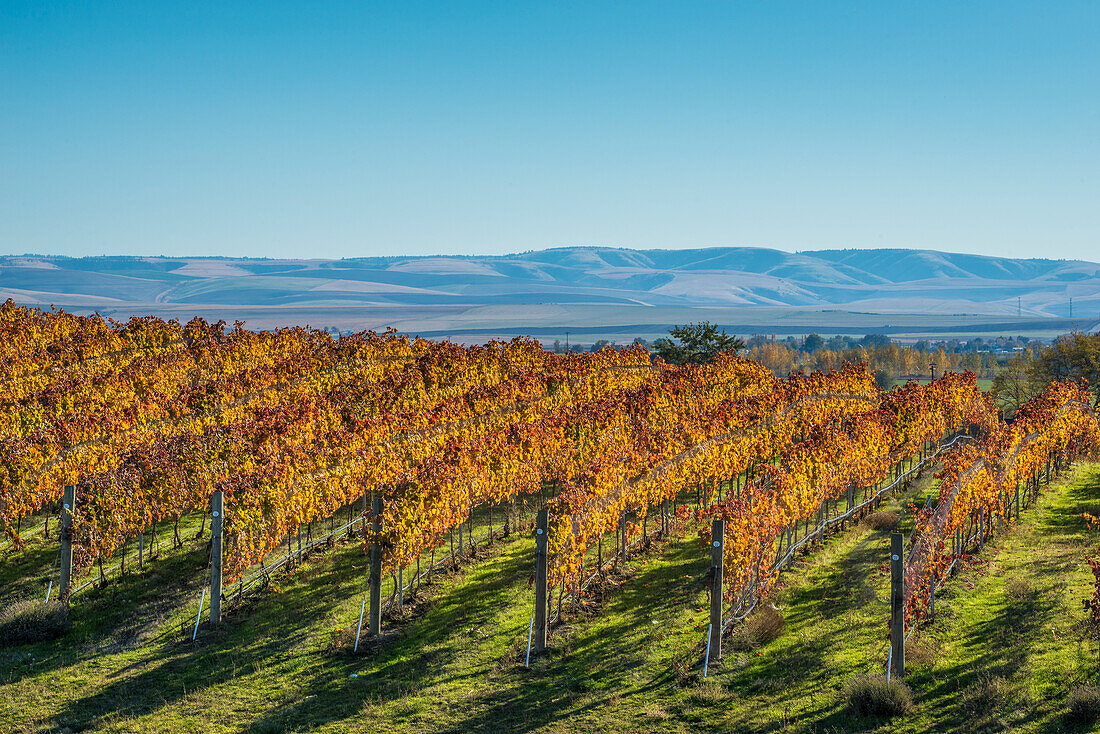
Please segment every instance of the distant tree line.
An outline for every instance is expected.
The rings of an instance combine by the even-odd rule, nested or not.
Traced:
[[[597,352],[601,349],[609,347],[612,348],[622,348],[627,345],[621,344],[615,341],[606,339],[600,339],[587,346],[575,343],[569,344],[565,344],[559,339],[555,339],[550,350],[556,353],[561,354],[568,352]],[[628,345],[639,345],[648,349],[652,348],[650,342],[642,338],[636,338]]]
[[[928,348],[924,350],[894,342],[882,335],[869,335],[855,345],[833,350],[827,346],[811,350],[803,349],[801,344],[792,344],[782,341],[755,341],[751,339],[744,355],[760,362],[777,374],[784,375],[794,371],[835,370],[846,364],[865,362],[870,370],[888,375],[890,379],[931,377],[933,363],[938,376],[947,371],[972,371],[982,377],[992,377],[999,363],[999,356],[994,352],[958,352]]]
[[[653,355],[673,364],[706,363],[723,351],[734,351],[759,362],[780,376],[796,371],[835,370],[847,364],[865,363],[883,389],[910,378],[930,378],[934,369],[937,376],[952,371],[971,371],[983,378],[992,378],[991,393],[1006,416],[1010,416],[1023,404],[1053,380],[1087,380],[1096,400],[1100,400],[1100,334],[1069,333],[1047,344],[1026,337],[935,341],[921,340],[910,346],[902,345],[881,334],[868,334],[860,338],[837,336],[827,339],[817,334],[782,340],[756,335],[744,340],[727,334],[709,322],[677,326],[670,331],[670,338],[657,339],[652,345]],[[600,340],[587,348],[572,344],[569,351],[584,351],[619,346],[608,340]],[[555,340],[554,352],[565,351],[560,342]],[[646,340],[638,338],[632,342],[650,348]]]
[[[728,351],[734,352],[744,348],[745,342],[738,337],[729,335],[714,324],[705,321],[677,326],[670,330],[670,338],[661,338],[654,341],[652,345],[652,351],[663,360],[671,364],[706,363],[713,361],[718,354]],[[617,347],[617,343],[604,339],[594,341],[589,350],[594,352],[606,347]],[[580,346],[563,347],[560,340],[554,340],[553,351],[560,354],[566,351],[585,351]],[[637,338],[631,343],[649,349],[651,345],[645,339]]]

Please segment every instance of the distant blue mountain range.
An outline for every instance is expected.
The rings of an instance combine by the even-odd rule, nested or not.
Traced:
[[[682,250],[636,250],[600,247],[571,247],[501,256],[379,257],[332,260],[279,260],[232,258],[107,257],[73,258],[28,255],[0,257],[0,296],[24,303],[56,304],[78,309],[150,305],[210,304],[248,306],[416,305],[420,306],[576,304],[612,304],[678,307],[759,306],[849,310],[879,313],[976,313],[1068,318],[1071,298],[1077,314],[1100,313],[1100,264],[1082,261],[999,258],[921,250],[831,250],[791,253],[747,246]]]

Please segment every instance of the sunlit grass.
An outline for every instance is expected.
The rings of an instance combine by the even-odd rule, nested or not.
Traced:
[[[884,672],[888,617],[886,556],[889,532],[863,526],[841,531],[784,575],[773,600],[784,621],[775,638],[735,647],[701,680],[697,656],[706,635],[705,551],[690,533],[633,560],[600,608],[582,608],[553,634],[550,653],[523,667],[533,594],[528,588],[534,548],[524,533],[497,542],[455,576],[440,576],[404,622],[388,621],[385,644],[366,643],[360,656],[330,648],[357,621],[366,565],[356,541],[312,557],[241,610],[232,611],[222,630],[200,629],[198,643],[189,642],[190,624],[206,569],[200,548],[181,549],[146,571],[92,592],[73,606],[73,630],[62,640],[0,649],[0,720],[9,731],[80,730],[174,732],[300,731],[351,732],[800,731],[1062,731],[1068,693],[1087,679],[1095,680],[1097,647],[1082,634],[1082,601],[1092,580],[1084,561],[1096,551],[1079,513],[1100,514],[1100,468],[1087,465],[1043,493],[1018,526],[994,537],[978,563],[968,567],[943,590],[935,623],[915,633],[908,649],[913,712],[890,721],[858,717],[845,710],[843,688],[852,677]],[[928,475],[883,508],[901,512],[900,527],[908,527],[910,502],[922,501],[933,484]],[[1,572],[12,578],[22,567],[6,564]]]

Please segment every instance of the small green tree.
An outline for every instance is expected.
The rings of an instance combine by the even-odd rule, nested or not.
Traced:
[[[671,364],[706,363],[713,361],[717,355],[723,352],[734,352],[745,347],[744,341],[735,336],[728,335],[716,325],[706,321],[696,324],[679,325],[670,330],[670,335],[676,339],[678,344],[667,338],[658,339],[654,343],[657,353],[662,359]]]
[[[1016,355],[998,367],[992,383],[991,392],[998,406],[1005,416],[1012,416],[1025,403],[1042,388],[1042,384],[1032,375],[1033,367],[1031,360],[1023,353]]]
[[[803,351],[811,354],[825,347],[825,339],[816,333],[811,333],[804,339],[802,347]]]
[[[887,347],[892,343],[892,340],[887,336],[883,334],[867,334],[860,340],[860,344],[866,348]]]
[[[874,380],[879,390],[888,391],[894,386],[895,381],[892,375],[885,370],[880,369],[874,372]]]

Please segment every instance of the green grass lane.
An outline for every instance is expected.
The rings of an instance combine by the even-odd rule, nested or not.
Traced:
[[[1100,515],[1100,466],[1081,465],[1043,492],[1018,525],[994,536],[982,555],[947,584],[937,604],[938,618],[912,638],[908,664],[917,707],[910,716],[890,722],[847,715],[840,690],[851,676],[883,671],[886,649],[889,532],[860,526],[837,533],[783,575],[773,598],[787,622],[778,638],[752,649],[732,646],[704,682],[675,665],[704,642],[707,614],[703,584],[708,556],[693,533],[686,533],[631,561],[623,575],[614,575],[602,604],[568,614],[551,639],[551,651],[526,668],[522,665],[532,605],[533,542],[526,532],[496,542],[456,575],[441,575],[402,622],[390,622],[384,643],[368,642],[359,656],[329,649],[353,635],[364,586],[366,559],[355,541],[314,556],[230,616],[221,630],[202,630],[195,645],[183,634],[205,572],[199,548],[166,559],[155,569],[96,590],[74,607],[74,631],[61,641],[0,649],[0,719],[10,731],[209,732],[725,732],[812,732],[1065,731],[1064,698],[1074,685],[1096,675],[1097,649],[1084,633],[1082,603],[1093,578],[1084,563],[1096,553],[1097,539],[1088,536],[1081,513]],[[936,483],[928,475],[883,508],[903,512],[902,529],[909,528],[909,503],[921,504]]]
[[[1097,681],[1097,643],[1086,634],[1083,600],[1090,595],[1093,577],[1086,563],[1098,553],[1096,539],[1087,532],[1082,513],[1100,514],[1100,464],[1080,464],[1041,493],[1033,506],[1021,514],[1021,523],[994,537],[976,562],[968,565],[945,588],[935,622],[921,634],[913,683],[919,702],[923,730],[1058,732],[1074,729],[1064,717],[1066,696],[1075,685]]]
[[[917,705],[912,715],[891,721],[854,716],[845,712],[841,692],[846,681],[856,675],[884,672],[886,652],[889,532],[862,528],[836,538],[794,573],[776,598],[787,622],[781,637],[753,651],[730,653],[713,679],[694,694],[702,731],[702,720],[719,720],[727,731],[782,732],[991,732],[995,731],[1058,732],[1075,730],[1065,716],[1065,700],[1073,686],[1097,678],[1096,644],[1085,635],[1082,601],[1090,592],[1092,576],[1085,562],[1096,554],[1096,540],[1087,535],[1081,512],[1100,512],[1100,465],[1085,463],[1043,490],[1035,504],[1022,513],[1021,522],[994,536],[981,554],[941,589],[935,621],[915,632],[908,646],[908,679]],[[916,501],[932,489],[933,481],[915,484],[910,496]]]

